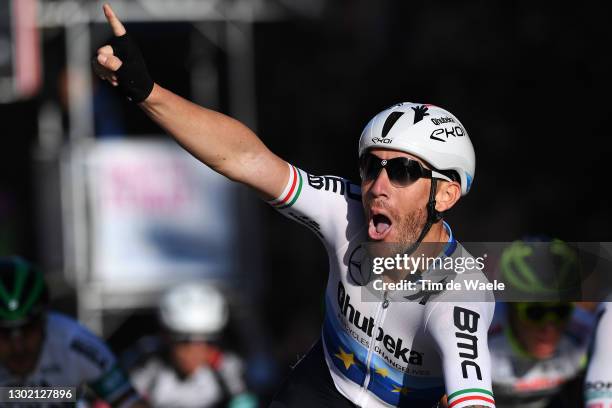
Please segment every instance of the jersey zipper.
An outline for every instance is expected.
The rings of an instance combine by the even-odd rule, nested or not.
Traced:
[[[377,307],[371,340],[368,348],[368,352],[366,358],[366,376],[362,388],[361,395],[359,399],[359,405],[364,407],[365,401],[369,397],[367,392],[371,376],[371,371],[370,366],[377,335],[377,330],[384,320],[384,316],[388,307],[390,302],[387,296],[389,292],[385,291],[383,294],[383,301],[379,302]]]

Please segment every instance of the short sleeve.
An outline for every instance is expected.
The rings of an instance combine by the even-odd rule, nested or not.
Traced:
[[[69,340],[69,347],[73,363],[78,371],[82,382],[87,384],[96,394],[100,398],[104,400],[113,406],[121,406],[122,402],[136,399],[137,395],[127,376],[119,366],[113,353],[103,341],[79,324]]]
[[[358,214],[363,220],[361,205],[361,192],[359,186],[343,178],[335,176],[315,176],[289,164],[289,179],[281,195],[274,200],[269,201],[270,205],[287,217],[307,227],[320,238],[328,249],[335,248],[339,242],[350,240],[350,236],[358,232],[351,230],[349,223],[350,214]]]
[[[491,365],[487,334],[493,316],[494,304],[490,302],[466,302],[462,303],[442,302],[437,302],[432,305],[432,310],[429,315],[426,327],[435,342],[441,359],[448,399],[449,408],[462,408],[475,405],[489,407],[495,407],[491,381]]]

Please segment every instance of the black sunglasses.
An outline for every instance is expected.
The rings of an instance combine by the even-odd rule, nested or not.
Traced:
[[[453,181],[449,177],[437,171],[424,168],[418,161],[405,157],[398,157],[390,159],[382,159],[369,153],[364,155],[360,159],[360,174],[362,181],[369,181],[376,180],[383,168],[385,168],[389,179],[392,185],[396,187],[406,187],[420,178],[437,178],[449,181]]]
[[[562,304],[550,305],[526,304],[518,304],[517,307],[519,316],[522,320],[526,320],[537,323],[553,322],[554,323],[562,323],[568,320],[571,316],[573,312],[573,305],[560,303]]]

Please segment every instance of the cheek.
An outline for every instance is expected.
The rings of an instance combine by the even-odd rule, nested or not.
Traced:
[[[180,360],[184,360],[189,358],[190,352],[189,347],[181,344],[182,345],[177,345],[173,346],[172,350],[172,354],[174,355],[176,359]]]
[[[421,179],[414,184],[408,187],[396,190],[397,192],[397,207],[401,213],[412,213],[414,210],[427,207],[429,195],[429,181],[425,179]]]
[[[24,344],[28,351],[32,353],[36,352],[41,346],[42,344],[43,336],[42,332],[36,332],[28,335],[24,340]]]

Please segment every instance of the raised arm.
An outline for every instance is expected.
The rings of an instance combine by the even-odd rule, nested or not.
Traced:
[[[171,135],[183,147],[199,160],[216,171],[232,180],[243,183],[255,189],[266,199],[276,198],[280,195],[289,177],[289,167],[287,163],[271,152],[251,130],[240,122],[223,114],[201,107],[167,90],[150,80],[143,61],[138,50],[128,37],[125,28],[108,4],[104,4],[104,13],[115,35],[113,45],[105,45],[98,50],[93,69],[101,78],[122,89],[127,96],[132,96],[130,86],[134,89],[133,100],[138,103],[147,115]],[[118,52],[120,38],[124,55]]]

